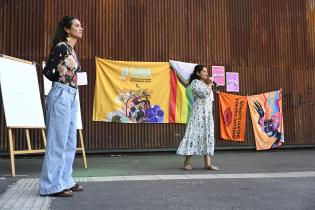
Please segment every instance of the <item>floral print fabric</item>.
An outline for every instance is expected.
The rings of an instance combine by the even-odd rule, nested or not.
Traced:
[[[211,89],[201,80],[196,79],[192,81],[191,85],[194,102],[192,106],[192,110],[190,118],[188,122],[184,136],[177,150],[177,154],[182,155],[207,155],[214,156],[214,128],[212,107],[213,101],[213,93]]]
[[[63,84],[68,85],[72,87],[77,88],[77,73],[80,69],[79,61],[78,60],[75,52],[73,48],[64,42],[59,42],[53,49],[50,55],[46,65],[44,69],[44,75],[50,80],[54,82],[59,82]]]

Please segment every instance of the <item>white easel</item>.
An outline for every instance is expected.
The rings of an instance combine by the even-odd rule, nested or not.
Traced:
[[[8,129],[8,138],[11,167],[11,175],[15,177],[15,155],[22,154],[44,153],[46,149],[32,149],[30,139],[29,129],[41,129],[43,143],[45,147],[46,145],[45,126],[42,108],[37,77],[36,66],[31,62],[8,56],[4,55],[0,55],[0,81],[6,122],[6,126]],[[14,136],[13,129],[21,129],[19,128],[25,129],[27,148],[27,150],[14,150],[14,144],[15,139]]]

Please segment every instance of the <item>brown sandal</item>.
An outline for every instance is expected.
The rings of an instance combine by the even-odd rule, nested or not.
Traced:
[[[192,168],[190,164],[185,164],[184,166],[184,170],[192,170]]]
[[[187,156],[186,157],[184,163],[184,170],[192,170],[192,167],[190,161],[191,163],[191,157],[193,156],[189,155]]]
[[[73,195],[73,191],[71,190],[66,189],[62,191],[57,193],[51,194],[50,195],[50,196],[57,197],[72,197]]]
[[[207,165],[209,166],[204,166],[205,169],[210,170],[219,171],[220,170],[217,166],[211,165]]]
[[[72,188],[70,188],[71,191],[76,192],[83,191],[84,190],[83,186],[80,185],[76,183]]]

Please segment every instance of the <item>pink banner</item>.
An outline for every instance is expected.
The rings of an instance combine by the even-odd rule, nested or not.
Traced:
[[[227,92],[239,92],[239,74],[236,72],[226,72],[226,80],[227,86],[226,88]]]
[[[212,66],[212,76],[214,80],[214,82],[216,82],[218,86],[225,86],[225,67],[223,66]]]

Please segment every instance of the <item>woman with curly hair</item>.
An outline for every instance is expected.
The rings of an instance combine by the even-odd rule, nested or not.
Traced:
[[[80,22],[76,17],[66,16],[59,21],[53,38],[51,51],[46,65],[44,69],[44,75],[53,82],[52,87],[46,99],[46,129],[47,143],[45,156],[39,184],[39,191],[40,195],[48,195],[62,197],[72,197],[74,191],[82,191],[84,187],[74,182],[72,175],[72,167],[76,150],[77,136],[76,123],[77,111],[78,107],[76,99],[78,86],[77,81],[77,72],[80,71],[80,64],[74,48],[77,40],[82,38],[83,29]]]

